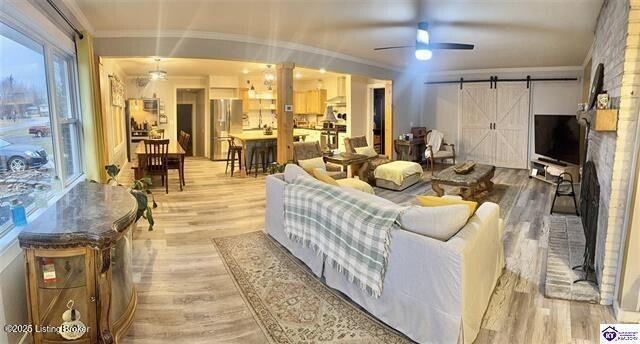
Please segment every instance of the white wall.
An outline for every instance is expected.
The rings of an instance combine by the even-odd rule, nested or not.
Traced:
[[[368,82],[367,78],[356,76],[347,76],[346,91],[348,107],[347,112],[347,136],[352,137],[366,135],[367,125],[367,121],[370,120],[367,111],[367,103],[368,99],[367,94],[368,90],[367,86]]]
[[[479,73],[460,72],[463,74],[450,73],[425,78],[430,81],[457,80],[462,77],[468,80],[473,79],[487,79],[492,75],[496,75],[500,78],[525,78],[528,74],[533,78],[558,78],[577,77],[578,81],[539,81],[531,83],[529,145],[529,158],[533,157],[534,144],[533,129],[533,114],[560,114],[575,115],[580,98],[581,90],[581,70],[562,70],[534,71],[522,69],[523,70],[497,71],[483,71]],[[459,84],[422,85],[421,89],[423,93],[422,116],[420,123],[430,129],[436,129],[443,132],[447,141],[455,144],[460,148],[458,104]]]
[[[177,89],[193,88],[197,89],[201,88],[208,91],[209,87],[209,82],[208,77],[181,77],[169,75],[168,79],[164,81],[152,81],[145,87],[140,89],[136,85],[135,77],[129,76],[126,83],[127,89],[127,98],[150,98],[156,95],[164,104],[165,110],[168,120],[168,124],[159,125],[159,128],[165,129],[165,137],[177,141],[176,121]],[[207,101],[205,104],[205,116],[206,120],[205,137],[209,135],[209,117],[208,109],[209,105]],[[205,155],[208,156],[209,145],[205,145]]]
[[[107,156],[109,164],[115,164],[123,166],[127,159],[127,155],[126,151],[127,147],[126,141],[127,135],[126,131],[127,127],[126,122],[125,107],[119,107],[111,105],[111,83],[109,75],[117,75],[120,80],[125,84],[127,76],[114,60],[102,59],[100,66],[100,79],[103,115],[105,122],[107,145]],[[121,140],[116,139],[118,130],[122,133]]]

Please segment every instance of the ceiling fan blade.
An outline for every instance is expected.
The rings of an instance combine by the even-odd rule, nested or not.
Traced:
[[[372,50],[384,50],[393,49],[410,48],[415,48],[415,45],[409,45],[405,46],[400,46],[382,47],[375,48]]]
[[[474,49],[474,45],[472,44],[450,43],[430,43],[425,47],[428,49],[434,50],[439,49],[444,49],[463,50],[470,50]]]

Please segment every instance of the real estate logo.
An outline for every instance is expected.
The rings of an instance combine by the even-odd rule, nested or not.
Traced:
[[[622,341],[626,343],[632,344],[640,344],[640,324],[600,324],[600,344]]]

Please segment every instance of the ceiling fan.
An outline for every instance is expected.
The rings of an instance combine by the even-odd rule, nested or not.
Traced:
[[[374,50],[383,50],[407,48],[415,48],[415,57],[419,60],[429,60],[432,56],[432,50],[442,50],[446,49],[453,50],[472,50],[475,46],[472,44],[450,43],[440,43],[430,42],[427,22],[422,21],[418,23],[418,25],[415,45],[382,47],[374,48]]]

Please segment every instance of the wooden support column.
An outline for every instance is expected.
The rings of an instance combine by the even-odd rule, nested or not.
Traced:
[[[276,89],[277,91],[276,109],[277,119],[277,162],[280,164],[293,160],[293,80],[293,70],[295,66],[293,62],[288,62],[277,65]]]

